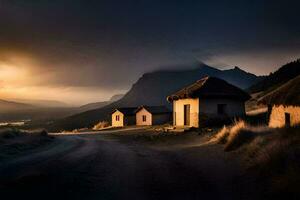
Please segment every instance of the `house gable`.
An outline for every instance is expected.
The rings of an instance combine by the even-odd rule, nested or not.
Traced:
[[[112,114],[112,126],[116,127],[120,127],[124,126],[124,114],[118,110],[115,110]]]
[[[144,108],[141,108],[136,114],[136,125],[152,125],[152,115],[149,111]]]

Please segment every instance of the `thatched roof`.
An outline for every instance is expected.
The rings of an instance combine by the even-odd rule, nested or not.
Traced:
[[[186,87],[167,97],[167,100],[171,102],[178,99],[191,98],[195,98],[199,97],[206,98],[227,98],[238,99],[244,101],[245,101],[251,98],[250,97],[246,92],[239,88],[221,79],[207,76]]]
[[[120,111],[122,113],[126,116],[130,116],[135,115],[135,113],[137,109],[137,107],[120,107],[122,108],[117,108],[111,113],[117,112],[115,111]]]
[[[300,106],[300,76],[297,76],[297,77],[289,81],[280,87],[271,92],[260,99],[258,102],[262,104],[271,105],[287,105]]]
[[[141,106],[135,111],[137,112],[144,108],[145,109],[152,114],[164,114],[171,113],[171,111],[167,108],[164,106]]]

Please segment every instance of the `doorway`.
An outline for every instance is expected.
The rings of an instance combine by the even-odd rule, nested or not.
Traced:
[[[185,106],[184,104],[184,126],[190,126],[190,104],[186,104]]]
[[[290,113],[285,113],[285,125],[286,127],[290,127],[291,125],[291,117]]]

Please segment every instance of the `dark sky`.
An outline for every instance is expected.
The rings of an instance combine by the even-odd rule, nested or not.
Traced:
[[[106,99],[113,94],[126,91],[143,73],[164,68],[177,68],[184,65],[189,66],[198,60],[219,68],[229,68],[236,65],[247,71],[258,74],[267,74],[287,62],[300,57],[300,4],[295,1],[272,1],[256,0],[242,1],[200,0],[196,1],[120,0],[99,1],[93,0],[88,1],[70,0],[0,0],[0,75],[0,97],[14,98],[16,97],[57,99],[74,103],[81,103]]]

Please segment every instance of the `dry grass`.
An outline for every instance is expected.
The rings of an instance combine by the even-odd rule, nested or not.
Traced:
[[[216,142],[215,141],[219,143],[224,144],[227,142],[227,137],[228,139],[230,129],[225,126],[211,139],[212,142]]]
[[[266,113],[268,109],[267,107],[261,107],[254,109],[247,112],[247,115],[251,116],[258,115],[264,113]]]
[[[298,187],[300,180],[300,127],[290,128],[273,129],[271,134],[263,136],[261,135],[248,144],[244,152],[249,170],[255,173],[258,178],[258,183],[262,190],[268,188],[267,192],[263,191],[267,197],[277,196],[278,198],[285,199],[299,199],[300,195]]]
[[[258,193],[262,194],[264,199],[268,199],[275,196],[281,199],[300,199],[300,193],[298,187],[300,180],[300,127],[282,128],[273,129],[266,126],[251,126],[243,121],[239,121],[228,127],[224,126],[216,135],[212,140],[225,144],[224,150],[229,151],[238,150],[244,157],[247,170],[246,172],[251,174],[255,177],[255,181],[254,185],[257,185]]]
[[[226,151],[230,151],[235,150],[242,146],[243,145],[248,143],[254,139],[257,135],[265,133],[267,133],[271,130],[269,128],[262,126],[258,126],[254,127],[250,125],[248,125],[245,121],[241,120],[240,121],[236,121],[232,126],[228,127],[224,126],[216,135],[211,141],[217,141],[218,143],[225,144],[224,150]]]
[[[95,125],[94,126],[92,129],[95,130],[101,130],[102,129],[110,126],[109,122],[105,121],[101,121]]]

